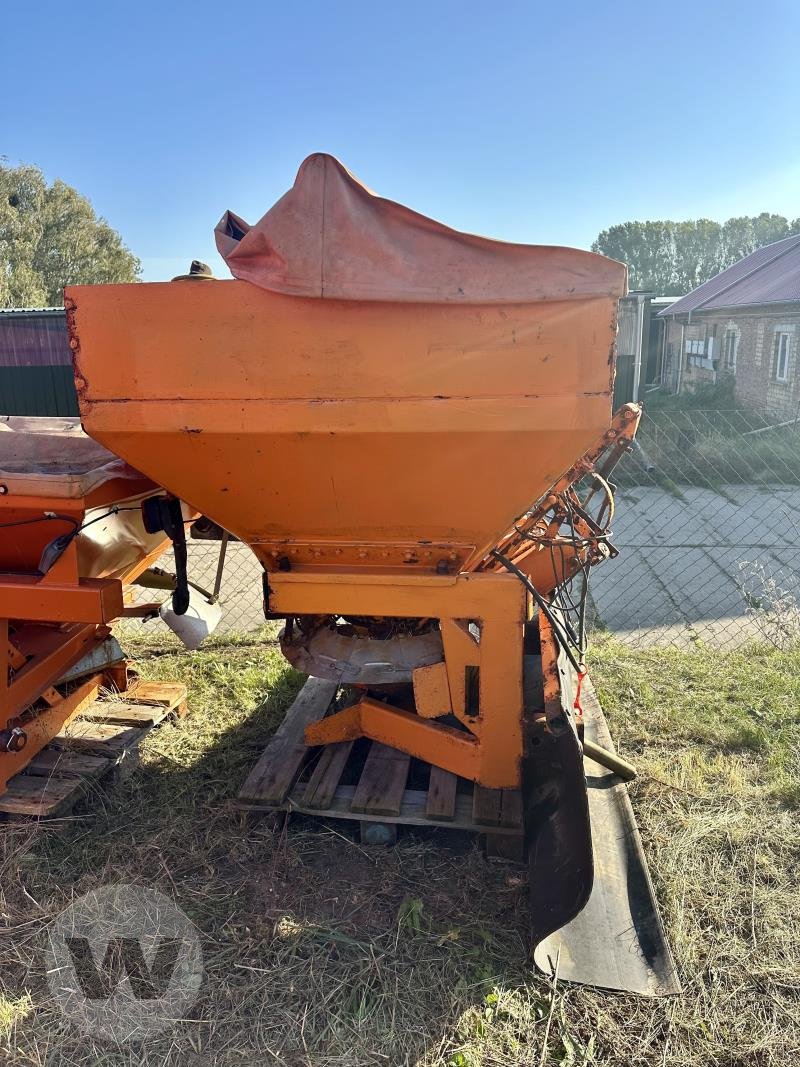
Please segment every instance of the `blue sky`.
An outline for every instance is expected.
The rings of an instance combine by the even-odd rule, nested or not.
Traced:
[[[299,163],[312,151],[331,151],[374,190],[461,229],[510,240],[588,246],[602,227],[630,219],[712,217],[772,211],[800,216],[800,82],[797,47],[800,13],[796,0],[716,3],[557,3],[450,0],[419,2],[251,2],[78,0],[72,5],[42,1],[3,8],[0,53],[0,155],[41,166],[49,178],[60,177],[86,194],[142,260],[146,279],[167,278],[198,256],[225,273],[213,245],[213,226],[227,207],[253,223],[290,186]]]

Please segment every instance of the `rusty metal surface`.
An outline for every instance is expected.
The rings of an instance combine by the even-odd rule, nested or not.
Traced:
[[[524,689],[526,750],[522,768],[522,799],[526,846],[528,850],[531,933],[534,946],[571,920],[585,906],[592,888],[593,865],[588,803],[580,747],[571,706],[572,680],[565,657],[559,649],[546,618],[539,616],[542,656],[524,656]]]
[[[592,888],[593,874],[592,845],[587,794],[583,773],[581,751],[577,736],[571,726],[558,734],[542,729],[538,736],[538,742],[523,763],[523,803],[529,862],[529,891],[532,941],[537,945],[576,916],[587,903]]]
[[[60,685],[104,670],[117,664],[124,663],[126,658],[125,654],[116,638],[112,635],[106,638],[102,643],[92,646],[88,652],[76,663],[68,669],[55,684]]]
[[[367,636],[347,635],[330,626],[324,626],[312,634],[306,635],[298,628],[294,629],[291,637],[287,637],[286,629],[282,630],[279,638],[282,653],[296,669],[312,676],[348,684],[373,685],[411,683],[414,669],[441,662],[444,656],[441,635],[437,630],[415,635],[402,633],[383,641]]]

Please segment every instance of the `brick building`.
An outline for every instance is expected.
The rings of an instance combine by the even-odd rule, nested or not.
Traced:
[[[718,382],[722,374],[733,375],[737,400],[749,407],[791,419],[800,413],[800,235],[796,235],[758,249],[658,314],[666,321],[662,382],[673,392],[680,392],[696,384]]]

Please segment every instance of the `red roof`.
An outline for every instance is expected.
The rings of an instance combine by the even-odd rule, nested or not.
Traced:
[[[659,316],[669,316],[696,311],[751,305],[800,301],[800,233],[759,248],[659,313]]]
[[[57,309],[0,309],[0,367],[51,366],[71,366],[72,358],[68,337],[64,307]]]

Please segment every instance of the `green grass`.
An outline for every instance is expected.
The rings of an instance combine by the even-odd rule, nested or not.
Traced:
[[[749,769],[753,796],[800,806],[800,655],[796,650],[786,651],[756,646],[720,655],[712,647],[688,653],[668,648],[632,651],[609,639],[599,641],[594,650],[594,673],[598,679],[599,694],[622,747],[650,759],[668,760],[671,751],[688,749],[692,761],[703,759]]]
[[[725,492],[724,487],[742,484],[797,486],[800,482],[800,435],[795,424],[753,435],[745,434],[749,424],[737,425],[733,420],[734,412],[697,412],[689,410],[646,415],[637,439],[655,468],[646,472],[636,458],[627,458],[616,470],[616,482],[626,487],[653,485],[669,489],[673,486],[699,486]]]
[[[646,393],[646,407],[652,411],[724,410],[728,412],[745,410],[736,398],[736,380],[734,375],[723,372],[715,383],[704,382],[691,384],[679,393],[671,393],[658,389]]]
[[[56,826],[5,826],[0,869],[3,933],[0,970],[0,1054],[14,1064],[90,1065],[307,1065],[333,1067],[415,1064],[424,1067],[699,1065],[722,1067],[794,1064],[800,1043],[800,894],[797,889],[800,725],[800,653],[756,649],[720,656],[708,651],[632,651],[604,638],[593,651],[593,673],[619,747],[641,770],[631,793],[685,991],[677,999],[653,1001],[552,984],[532,973],[526,957],[525,872],[511,865],[488,863],[473,844],[443,833],[405,834],[393,850],[363,848],[346,827],[295,818],[285,830],[263,819],[244,826],[229,802],[301,683],[267,635],[217,642],[194,655],[142,646],[138,660],[144,676],[186,680],[193,710],[187,719],[154,732],[143,746],[143,765],[132,777]],[[142,1045],[110,1045],[74,1031],[50,1002],[43,976],[42,935],[47,923],[75,896],[105,883],[126,881],[158,888],[178,903],[201,930],[207,975],[191,1017]]]

